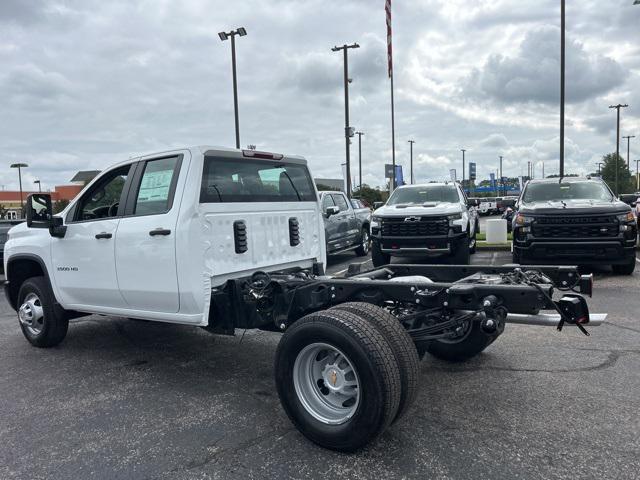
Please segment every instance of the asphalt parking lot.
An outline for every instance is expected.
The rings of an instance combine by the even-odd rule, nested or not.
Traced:
[[[483,354],[466,364],[451,365],[428,357],[421,364],[421,387],[413,410],[366,450],[352,455],[332,453],[310,443],[292,427],[279,405],[272,373],[272,362],[279,335],[252,331],[232,337],[214,336],[196,328],[93,316],[73,321],[67,338],[58,348],[43,350],[30,347],[20,332],[15,315],[3,298],[0,304],[0,479],[104,478],[108,479],[153,478],[240,479],[253,478],[384,479],[389,478],[480,479],[548,478],[640,479],[640,323],[638,319],[640,275],[620,277],[598,270],[595,296],[590,303],[593,312],[609,312],[609,323],[592,330],[589,338],[569,327],[559,334],[554,328],[513,326]],[[473,263],[509,263],[509,252],[478,252]],[[360,258],[350,253],[331,260],[328,271],[339,272]]]

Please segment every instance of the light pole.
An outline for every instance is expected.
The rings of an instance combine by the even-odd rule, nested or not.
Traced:
[[[462,155],[462,182],[463,192],[464,190],[465,170],[465,157],[466,149],[461,149]]]
[[[20,203],[21,208],[20,211],[20,215],[22,218],[22,213],[24,209],[23,194],[22,190],[21,171],[22,168],[27,168],[29,164],[23,163],[16,163],[10,165],[10,168],[18,168],[19,178]]]
[[[41,191],[41,182],[38,178],[38,180],[34,180],[33,184],[38,184],[38,188],[40,193]]]
[[[565,138],[565,32],[566,28],[565,17],[565,0],[561,0],[561,71],[560,108],[560,163],[559,170],[560,178],[564,177]]]
[[[609,106],[610,109],[617,109],[617,118],[616,141],[616,148],[615,171],[615,195],[618,196],[619,194],[618,163],[619,161],[619,155],[620,133],[620,109],[629,107],[627,104],[619,104],[615,105]]]
[[[235,125],[236,147],[238,150],[240,147],[239,122],[238,104],[237,81],[236,62],[235,39],[235,35],[244,36],[248,35],[244,26],[237,29],[227,32],[219,32],[218,34],[221,41],[225,41],[230,38],[231,39],[232,59],[233,90],[234,98]]]
[[[638,165],[640,163],[640,159],[637,159],[636,162],[636,191],[640,191],[640,179]],[[640,0],[637,1],[640,2]]]
[[[346,175],[348,180],[347,183],[347,196],[349,199],[351,194],[350,167],[350,137],[353,136],[352,130],[349,125],[349,90],[348,86],[349,82],[348,69],[348,50],[359,48],[357,42],[350,45],[345,44],[340,47],[334,46],[331,50],[334,52],[343,51],[344,77],[345,114],[345,135],[346,157]]]
[[[621,138],[626,139],[627,139],[628,143],[627,154],[627,167],[630,168],[630,139],[635,138],[635,136],[624,136]]]
[[[599,162],[596,164],[598,167],[598,175],[601,176],[601,168],[604,164],[603,162]]]
[[[410,184],[414,184],[413,164],[413,144],[416,142],[413,140],[407,140],[410,145]]]
[[[359,131],[354,133],[359,136],[358,137],[358,141],[359,159],[359,185],[360,195],[362,192],[361,193],[362,186],[362,165],[361,144],[361,139],[363,135],[366,135],[362,132]]]
[[[502,167],[503,165],[503,156],[501,156],[499,157],[500,161],[500,185],[500,194],[503,195],[504,188],[503,175]]]

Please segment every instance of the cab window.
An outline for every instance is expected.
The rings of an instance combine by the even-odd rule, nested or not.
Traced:
[[[107,173],[88,191],[83,196],[79,201],[76,210],[75,221],[82,221],[112,218],[117,216],[125,184],[132,165],[126,165]]]
[[[335,206],[335,204],[333,200],[331,195],[326,195],[323,197],[322,206],[322,211],[326,213],[327,208]]]
[[[171,157],[147,161],[144,168],[136,198],[136,202],[134,208],[134,215],[149,215],[166,213],[170,210],[173,198],[173,192],[179,171],[179,157]]]
[[[346,201],[342,195],[338,195],[334,194],[332,196],[337,207],[338,205],[340,212],[342,212],[348,210],[348,206],[346,202]]]

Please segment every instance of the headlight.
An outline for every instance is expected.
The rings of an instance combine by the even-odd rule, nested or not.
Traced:
[[[460,213],[455,213],[457,214],[452,214],[447,216],[447,218],[449,222],[449,226],[461,225],[462,223],[462,214]]]
[[[519,226],[523,226],[528,225],[533,222],[533,217],[527,216],[518,213],[515,219],[515,224]]]
[[[371,219],[371,227],[374,228],[378,228],[380,227],[381,219],[382,218],[378,217],[373,216]]]
[[[617,214],[617,218],[620,223],[630,223],[635,222],[635,217],[632,211],[630,211],[624,214],[618,215]]]

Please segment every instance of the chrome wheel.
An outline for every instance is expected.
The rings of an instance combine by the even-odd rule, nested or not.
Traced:
[[[27,328],[30,333],[34,335],[38,335],[43,332],[44,324],[44,314],[41,301],[35,293],[28,293],[18,311],[18,315],[20,323]]]
[[[364,254],[368,254],[370,246],[370,241],[369,232],[365,230],[363,230],[362,235],[362,242],[361,246]]]
[[[357,373],[349,359],[341,351],[330,345],[323,343],[314,343],[305,347],[297,356],[294,364],[293,375],[294,387],[298,398],[307,412],[317,420],[326,424],[336,425],[341,424],[349,420],[357,410],[360,399],[360,391]]]

